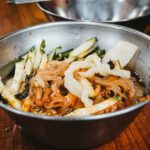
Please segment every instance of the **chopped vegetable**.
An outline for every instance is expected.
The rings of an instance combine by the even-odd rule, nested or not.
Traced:
[[[90,107],[85,108],[81,108],[74,111],[67,115],[66,116],[66,117],[79,116],[85,116],[93,114],[97,112],[104,111],[104,110],[109,108],[115,105],[115,103],[116,105],[118,101],[114,99],[110,98],[110,99],[104,101],[98,104],[96,104]]]
[[[90,68],[92,64],[84,61],[77,61],[72,63],[71,63],[69,67],[65,72],[64,85],[70,92],[79,97],[80,97],[82,92],[82,88],[79,82],[73,77],[73,73],[74,71],[79,69],[82,68]]]
[[[24,77],[24,68],[26,60],[26,57],[28,56],[24,56],[24,58],[20,58],[20,60],[16,62],[15,69],[15,74],[12,82],[11,89],[16,93],[17,93],[21,85],[21,83]]]
[[[73,50],[70,54],[68,59],[65,60],[70,63],[71,62],[78,58],[81,58],[88,54],[90,49],[96,44],[97,40],[97,38],[95,37],[90,39],[89,39],[83,43],[78,47]]]
[[[59,56],[59,51],[63,48],[60,46],[56,48],[49,54],[48,54],[47,58],[48,56],[48,61],[51,61],[55,59],[56,56],[56,59],[58,54]]]
[[[99,57],[102,58],[103,58],[106,52],[105,49],[98,49],[96,52]]]
[[[97,71],[95,67],[93,67],[88,70],[84,72],[78,72],[79,75],[83,77],[90,78],[94,76],[95,74],[96,72],[97,74]]]
[[[12,91],[8,88],[5,86],[4,85],[0,80],[0,92],[3,98],[7,100],[11,106],[12,104],[12,106],[17,109],[21,109],[21,105],[19,101],[14,97],[14,95],[13,91]]]
[[[45,46],[45,40],[43,40],[40,46],[40,47],[36,52],[34,65],[34,69],[37,69],[40,65],[43,55],[45,52],[44,50]]]
[[[12,82],[13,82],[13,78],[11,78],[7,80],[5,86],[9,88],[11,88]]]
[[[116,69],[111,70],[108,64],[105,64],[101,63],[101,60],[96,53],[95,53],[91,55],[84,60],[88,62],[89,62],[93,61],[91,62],[94,62],[95,68],[96,66],[95,72],[96,70],[95,74],[98,73],[103,76],[113,75],[122,77],[126,78],[130,78],[130,71],[125,70],[121,69],[122,70]]]
[[[108,63],[110,60],[115,61],[119,60],[121,67],[122,68],[126,66],[130,61],[135,54],[137,52],[138,48],[136,45],[123,41],[118,42],[113,48],[112,48],[106,53],[103,59],[103,63]]]
[[[33,70],[34,65],[35,53],[35,47],[32,47],[29,51],[29,55],[28,55],[26,64],[25,65],[25,69],[26,75],[30,75]]]
[[[41,43],[39,48],[36,52],[33,46],[29,51],[29,52],[20,57],[16,64],[14,76],[7,81],[5,85],[0,81],[0,93],[1,101],[5,102],[15,108],[28,112],[38,113],[46,115],[65,116],[83,116],[99,114],[107,112],[111,112],[131,105],[138,99],[145,100],[141,98],[144,94],[144,90],[138,93],[138,88],[142,88],[136,85],[135,78],[131,78],[131,72],[122,68],[127,65],[138,49],[135,45],[121,41],[116,46],[106,53],[104,49],[99,48],[96,44],[98,38],[94,37],[86,41],[76,48],[61,53],[61,46],[57,47],[48,55],[44,52],[45,46],[45,39]]]
[[[31,76],[29,75],[27,75],[25,79],[25,81],[24,85],[25,83],[23,91],[15,95],[16,98],[20,100],[24,99],[28,96],[29,92],[29,83]]]
[[[28,112],[30,110],[31,102],[30,98],[29,97],[25,98],[25,99],[22,107],[23,111]]]
[[[32,64],[34,65],[35,58],[36,50],[35,51],[35,46],[33,46],[29,51],[29,55],[31,59]]]
[[[94,88],[93,88],[91,83],[85,78],[81,77],[79,82],[80,82],[81,87],[82,85],[83,90],[81,96],[81,101],[86,105],[84,106],[89,107],[93,105],[93,100],[89,98],[91,97],[92,98],[96,96],[96,92],[94,90]]]
[[[86,107],[91,107],[93,105],[93,101],[89,98],[87,89],[83,89],[82,93],[81,94],[81,100],[85,106]]]
[[[46,54],[43,54],[42,59],[40,65],[39,69],[40,68],[44,68],[48,61],[48,58]]]
[[[118,60],[113,62],[116,64],[114,65],[115,69],[122,69],[121,66],[120,61]]]
[[[61,61],[59,60],[64,60],[68,58],[70,54],[73,49],[69,49],[69,50],[59,53],[55,56],[55,59]]]
[[[88,81],[88,79],[81,77],[80,79],[80,83],[84,90],[85,88],[86,92],[87,90],[88,96],[92,98],[96,96],[96,91],[95,93],[93,86],[92,88],[92,84]]]

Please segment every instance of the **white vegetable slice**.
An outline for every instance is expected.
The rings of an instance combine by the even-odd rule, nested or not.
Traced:
[[[66,116],[66,117],[79,116],[86,116],[91,115],[97,112],[102,111],[109,108],[114,106],[114,105],[118,103],[118,101],[112,98],[109,99],[104,101],[90,107],[77,109],[76,110],[72,112],[67,115]]]
[[[84,61],[94,63],[94,57],[98,57],[101,62],[101,58],[95,53],[92,54],[87,57],[86,57]]]
[[[80,97],[81,96],[82,88],[79,82],[73,78],[71,77],[66,76],[64,79],[64,85],[68,90],[70,92],[78,97]]]
[[[93,101],[90,99],[88,95],[89,95],[87,89],[83,89],[81,95],[81,100],[85,106],[86,107],[91,107],[93,105]]]
[[[97,40],[97,38],[95,37],[93,38],[92,38],[88,40],[83,43],[78,47],[73,50],[70,54],[68,59],[64,60],[70,63],[71,62],[77,58],[80,58],[87,54],[90,49],[96,44]]]
[[[23,59],[22,57],[17,63],[16,61],[15,69],[15,73],[11,87],[12,90],[16,93],[17,93],[20,87],[22,81],[24,77],[24,68],[26,60],[27,55],[26,57],[25,55]]]
[[[121,69],[113,69],[111,70],[109,65],[107,64],[103,64],[102,65],[101,60],[96,53],[89,56],[83,61],[78,61],[71,63],[69,67],[65,72],[64,85],[69,91],[70,92],[75,95],[81,98],[81,101],[86,105],[84,106],[89,107],[91,104],[92,106],[92,100],[88,97],[93,97],[95,96],[95,92],[90,83],[91,82],[87,82],[88,80],[84,78],[81,77],[81,78],[80,82],[76,80],[73,76],[73,72],[81,68],[85,68],[90,70],[89,72],[91,73],[86,72],[86,77],[90,77],[95,74],[98,73],[103,76],[114,75],[119,76],[125,78],[130,78],[130,71],[128,71]],[[80,71],[79,74],[80,75],[82,76],[82,74]],[[90,68],[91,69],[93,70],[91,72]]]
[[[48,61],[52,61],[54,59],[55,55],[59,55],[57,54],[61,51],[62,47],[60,46],[58,47],[56,47],[51,53],[47,55]]]
[[[98,73],[103,76],[114,75],[119,76],[125,78],[130,78],[130,71],[129,71],[122,69],[120,69],[116,68],[118,69],[113,68],[115,69],[110,69],[110,66],[107,64],[101,63],[101,58],[99,58],[99,56],[95,53],[91,55],[86,58],[85,61],[88,62],[92,63],[92,61],[95,65],[95,69],[92,69],[91,74],[86,74],[86,77],[91,77],[92,74],[94,77],[94,74]],[[78,73],[80,74],[84,76],[84,73],[80,73],[82,72]]]
[[[107,64],[102,64],[100,59],[97,54],[94,54],[93,56],[93,60],[95,64],[97,69],[98,69],[99,74],[103,76],[113,75],[118,76],[125,78],[130,78],[130,71],[129,71],[122,69],[118,70],[120,69],[117,69],[113,68],[115,69],[110,69],[110,66]]]
[[[26,62],[28,55],[28,53],[24,54],[21,58],[23,58]]]
[[[76,58],[74,57],[69,57],[66,59],[64,60],[69,63],[73,62]]]
[[[95,54],[97,53],[93,54],[93,61],[97,69],[99,74],[103,76],[111,75],[109,73],[110,69],[108,64],[103,64],[102,65],[101,60],[97,54]]]
[[[44,50],[45,46],[45,40],[43,40],[40,46],[40,47],[36,52],[34,65],[34,69],[35,69],[39,68],[42,58],[42,57],[45,52]]]
[[[89,97],[95,97],[96,96],[96,92],[95,92],[93,87],[92,86],[91,82],[88,81],[88,79],[81,77],[80,80],[80,84],[84,89],[85,90],[86,90]]]
[[[13,82],[13,78],[11,78],[7,80],[5,86],[9,88],[11,88],[12,82]]]
[[[29,96],[28,98],[27,96],[27,99],[26,97],[22,106],[22,110],[26,112],[28,112],[32,103]]]
[[[78,72],[79,75],[83,77],[87,77],[90,78],[94,76],[95,74],[96,72],[97,74],[97,71],[95,67],[92,67],[92,68],[84,72]]]
[[[114,64],[114,68],[117,69],[122,69],[121,66],[120,62],[119,61],[118,59],[117,61],[113,62]]]
[[[32,47],[30,50],[29,55],[31,59],[32,64],[34,65],[35,57],[36,54],[35,47]]]
[[[120,69],[122,70],[115,69],[111,70],[110,68],[109,71],[109,75],[119,76],[123,78],[130,78],[131,76],[131,72],[126,70]]]
[[[26,75],[30,75],[32,71],[34,66],[35,53],[35,49],[36,48],[32,47],[29,52],[27,59],[27,61],[25,65],[25,71]]]
[[[27,61],[25,65],[25,71],[26,75],[30,75],[32,71],[33,67],[32,61],[30,57],[29,58],[28,56]]]
[[[37,69],[39,66],[42,58],[43,52],[42,54],[39,50],[38,52],[37,50],[35,58],[34,69]]]
[[[103,59],[103,63],[107,63],[111,60],[115,60],[116,62],[118,59],[120,63],[122,68],[126,66],[130,61],[135,54],[137,52],[138,48],[137,46],[128,42],[122,41],[119,42],[105,54]]]
[[[48,61],[47,55],[45,54],[44,53],[41,61],[40,68],[44,68]]]
[[[82,91],[82,87],[78,81],[73,77],[73,73],[74,71],[79,69],[82,68],[88,68],[92,67],[92,64],[84,61],[77,61],[72,63],[71,63],[69,67],[65,72],[64,83],[64,85],[69,91],[70,92],[75,95],[79,97],[81,96]]]
[[[3,83],[0,81],[0,91],[3,98],[4,98],[8,101],[10,105],[17,109],[21,109],[21,105],[19,101],[15,98],[13,93],[9,88],[5,87]]]

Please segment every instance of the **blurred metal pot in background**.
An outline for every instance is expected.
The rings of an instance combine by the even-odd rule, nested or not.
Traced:
[[[42,2],[38,3],[38,5],[42,11],[44,11],[48,18],[52,21],[77,20],[84,21],[101,22],[105,22],[114,23],[130,27],[143,31],[145,27],[149,22],[150,24],[150,0],[54,0],[52,1],[46,2]]]

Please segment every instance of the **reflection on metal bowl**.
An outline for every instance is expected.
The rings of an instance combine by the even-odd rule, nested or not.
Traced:
[[[42,11],[44,11],[48,18],[55,21],[59,20],[78,20],[83,21],[102,22],[106,22],[119,24],[134,28],[142,31],[144,28],[146,24],[150,23],[150,0],[54,0],[50,2],[42,2],[38,3],[38,5]]]

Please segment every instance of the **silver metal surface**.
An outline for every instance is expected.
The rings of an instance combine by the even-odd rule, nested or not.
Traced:
[[[85,40],[91,37],[98,37],[98,44],[101,48],[110,49],[114,44],[120,40],[128,41],[136,45],[140,48],[140,52],[134,61],[130,62],[130,67],[134,69],[144,80],[148,88],[150,81],[150,58],[150,37],[138,31],[120,26],[112,25],[108,24],[81,22],[63,22],[59,23],[51,23],[40,25],[25,29],[19,31],[5,36],[0,39],[0,74],[4,79],[8,74],[14,67],[13,62],[15,58],[24,53],[30,48],[34,45],[38,46],[40,42],[44,39],[46,40],[46,51],[48,52],[58,46],[62,45],[64,51],[65,50],[75,47],[81,43]],[[125,109],[114,112],[95,116],[83,117],[66,118],[62,117],[56,117],[42,116],[30,113],[23,112],[12,108],[4,104],[0,103],[0,107],[4,109],[25,132],[33,138],[38,140],[44,143],[57,147],[66,148],[84,148],[94,146],[99,144],[103,144],[113,138],[117,135],[132,122],[142,108],[149,102],[145,100],[145,102],[129,107]]]
[[[40,2],[51,1],[49,0],[7,0],[7,3],[22,4],[27,3],[33,3]]]
[[[111,22],[126,21],[141,17],[146,16],[150,14],[150,0],[54,0],[50,2],[43,2],[38,4],[38,5],[44,12],[48,14],[66,19],[75,20],[89,21],[98,22]]]

